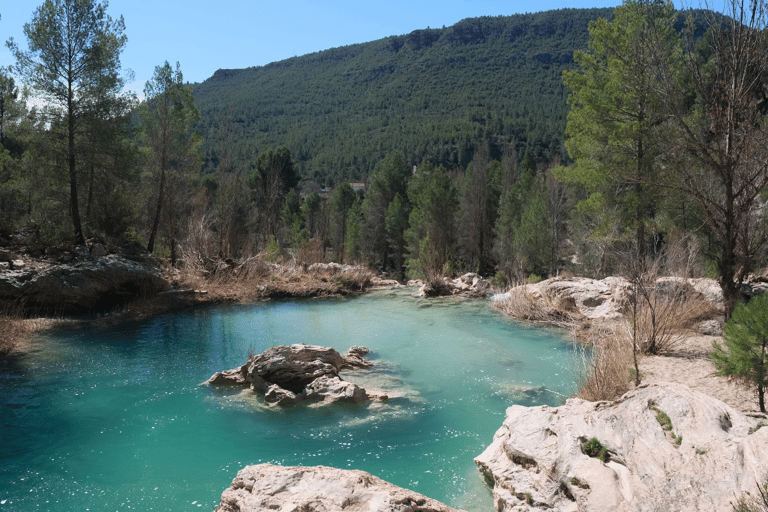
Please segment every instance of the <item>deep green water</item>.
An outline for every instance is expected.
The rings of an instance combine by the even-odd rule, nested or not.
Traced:
[[[286,465],[323,465],[364,470],[389,481],[468,511],[492,510],[492,499],[472,461],[489,444],[503,420],[505,409],[513,403],[557,405],[572,389],[571,346],[552,332],[516,325],[490,309],[486,301],[422,300],[408,295],[413,290],[378,292],[355,298],[214,306],[166,315],[139,323],[49,333],[34,340],[32,353],[0,363],[0,510],[170,510],[212,510],[241,467],[266,461]],[[256,353],[272,346],[300,342],[331,346],[343,353],[353,344],[369,347],[377,369],[346,377],[364,384],[404,391],[406,396],[381,404],[271,408],[248,392],[216,389],[198,385],[217,371],[242,365],[250,349]],[[520,392],[530,387],[547,386],[543,393]]]

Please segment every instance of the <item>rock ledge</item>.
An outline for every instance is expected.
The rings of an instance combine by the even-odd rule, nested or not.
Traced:
[[[756,429],[758,422],[715,399],[678,384],[639,386],[614,402],[588,402],[573,398],[560,407],[524,407],[515,405],[507,409],[506,418],[491,445],[474,461],[493,489],[496,510],[613,511],[672,510],[678,511],[731,510],[730,502],[748,491],[754,493],[756,482],[762,482],[768,472],[768,428]],[[582,444],[595,437],[607,450],[605,461],[584,454]],[[662,428],[661,412],[671,421],[671,429]]]
[[[313,467],[285,467],[268,464],[247,466],[239,471],[230,488],[223,492],[218,512],[295,511],[339,511],[344,510],[358,512],[456,512],[456,510],[430,498],[387,482],[366,472],[357,470],[344,470],[321,466]]]

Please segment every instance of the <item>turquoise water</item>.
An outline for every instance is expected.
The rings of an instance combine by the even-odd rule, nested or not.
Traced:
[[[489,308],[486,301],[424,300],[408,295],[413,290],[377,292],[360,297],[214,306],[165,315],[143,322],[49,333],[34,340],[32,352],[0,364],[0,510],[213,510],[240,467],[263,462],[291,465],[322,465],[363,470],[451,505],[473,511],[492,510],[492,499],[472,461],[491,441],[511,403],[556,405],[573,389],[570,346],[554,333],[513,324]],[[273,407],[246,391],[198,386],[215,372],[241,365],[250,351],[257,353],[272,346],[300,342],[331,346],[343,353],[352,345],[366,345],[377,368],[347,375],[348,380],[405,393],[382,404]]]

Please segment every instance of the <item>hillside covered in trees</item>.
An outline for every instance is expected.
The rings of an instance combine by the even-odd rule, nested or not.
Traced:
[[[322,261],[357,262],[386,271],[438,282],[445,275],[474,270],[502,285],[564,272],[595,276],[633,272],[648,257],[674,267],[672,252],[688,262],[686,273],[719,277],[730,308],[747,274],[765,264],[766,233],[764,190],[768,179],[765,92],[768,87],[768,44],[760,34],[768,23],[768,10],[757,12],[748,24],[735,3],[727,14],[676,11],[670,2],[629,0],[614,10],[563,10],[505,17],[468,19],[447,28],[424,30],[242,70],[221,70],[203,84],[185,84],[180,65],[158,64],[141,101],[125,92],[118,58],[126,40],[122,21],[105,14],[106,6],[95,1],[50,0],[38,9],[25,29],[29,51],[10,41],[17,63],[13,70],[0,69],[0,235],[19,235],[36,247],[127,238],[170,262],[209,276],[222,260],[260,258],[309,264]],[[65,60],[66,48],[45,41],[77,40],[81,52]],[[43,108],[33,106],[35,96],[51,99]]]
[[[201,113],[200,127],[205,139],[206,172],[214,170],[221,158],[221,146],[226,145],[239,163],[251,161],[259,152],[282,144],[290,148],[300,174],[329,187],[344,180],[362,181],[389,151],[400,148],[412,165],[425,160],[447,168],[464,167],[471,161],[477,142],[490,141],[492,154],[499,159],[502,145],[511,141],[532,149],[537,160],[548,161],[555,155],[566,155],[563,145],[568,91],[562,84],[562,70],[575,68],[573,52],[587,48],[589,22],[601,17],[612,19],[613,9],[564,9],[533,14],[465,19],[450,27],[420,29],[411,33],[288,59],[261,67],[217,71],[210,79],[194,86],[195,102]]]

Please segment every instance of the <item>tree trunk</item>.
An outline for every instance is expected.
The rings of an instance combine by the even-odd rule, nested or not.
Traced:
[[[85,245],[85,241],[80,218],[77,187],[76,165],[75,144],[75,131],[74,108],[72,100],[73,93],[71,83],[69,88],[68,109],[68,155],[70,186],[70,203],[71,215],[73,223],[75,240],[75,245]]]
[[[155,241],[160,219],[162,206],[164,199],[165,177],[165,171],[161,169],[161,175],[156,212],[147,246],[147,250],[149,253],[153,253]]]

